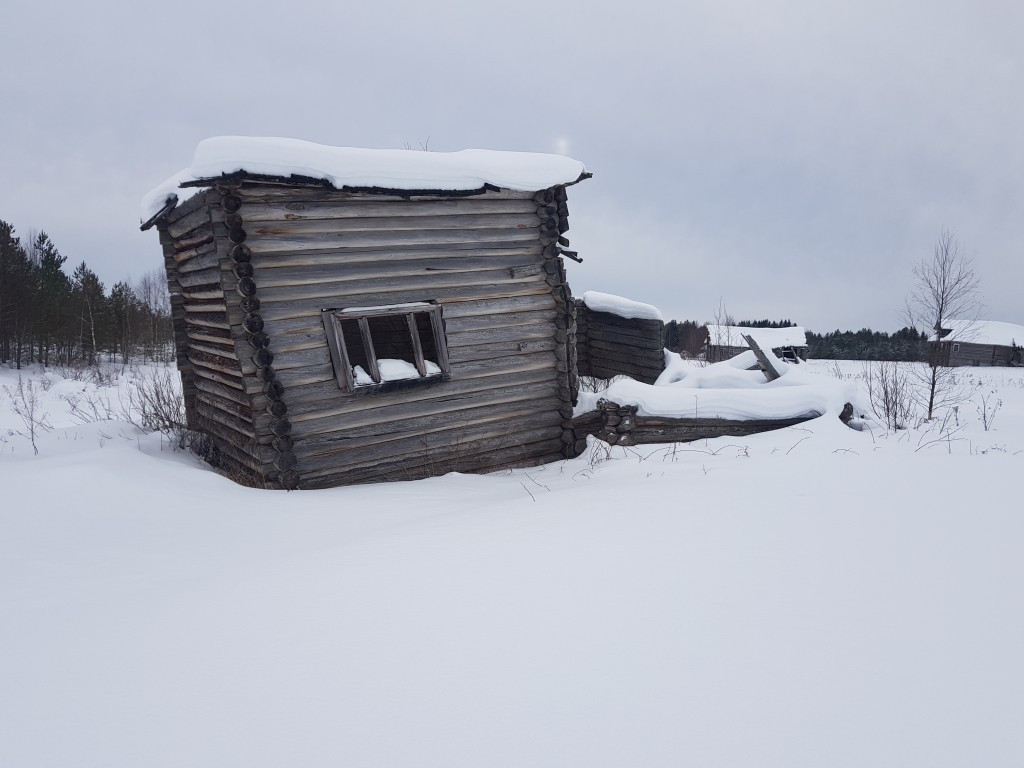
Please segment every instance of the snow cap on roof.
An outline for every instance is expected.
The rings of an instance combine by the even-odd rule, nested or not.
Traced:
[[[637,319],[662,320],[663,316],[659,309],[651,305],[638,302],[615,295],[594,291],[586,291],[581,297],[585,305],[591,310],[610,313],[624,318]]]
[[[557,185],[574,183],[587,175],[585,165],[575,160],[561,155],[469,149],[456,152],[444,152],[333,147],[287,138],[223,136],[203,140],[197,146],[191,166],[170,177],[142,199],[142,221],[154,216],[167,202],[170,195],[179,194],[179,185],[192,182],[213,181],[226,174],[242,173],[286,178],[296,176],[326,181],[337,189],[353,188],[413,191],[429,190],[463,192],[481,189],[486,185],[517,191],[538,191]]]

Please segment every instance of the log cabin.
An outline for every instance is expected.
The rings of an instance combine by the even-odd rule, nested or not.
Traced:
[[[419,478],[455,471],[487,471],[577,456],[587,443],[571,424],[577,391],[576,312],[562,258],[579,258],[568,248],[567,187],[591,176],[580,162],[562,156],[473,150],[452,153],[334,148],[294,140],[222,137],[201,142],[190,165],[144,198],[142,229],[158,229],[171,299],[177,357],[189,426],[211,438],[211,460],[240,482],[267,488],[309,489],[361,482]]]
[[[1024,326],[1004,322],[990,321],[975,321],[968,323],[951,323],[949,328],[937,328],[937,333],[930,340],[937,348],[940,364],[948,367],[967,366],[1024,366]]]

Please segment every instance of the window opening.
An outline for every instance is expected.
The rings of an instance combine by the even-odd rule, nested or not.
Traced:
[[[323,318],[338,384],[345,391],[382,385],[391,382],[441,377],[449,372],[446,344],[440,306],[424,302],[408,304],[323,310]]]

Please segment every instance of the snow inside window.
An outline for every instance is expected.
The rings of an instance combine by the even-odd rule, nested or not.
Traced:
[[[382,389],[382,385],[392,382],[439,378],[448,372],[447,351],[440,306],[423,302],[397,305],[324,310],[323,318],[337,380],[342,390],[349,392],[362,388]]]

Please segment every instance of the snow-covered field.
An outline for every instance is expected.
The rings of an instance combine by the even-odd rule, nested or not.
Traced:
[[[972,396],[945,419],[897,433],[848,430],[832,415],[780,432],[682,445],[594,451],[578,460],[489,476],[454,475],[417,482],[288,493],[243,489],[204,467],[158,434],[145,435],[121,420],[79,423],[94,403],[118,413],[126,378],[108,387],[24,371],[52,428],[37,435],[38,456],[0,388],[0,767],[361,766],[1024,766],[1024,408],[1024,369],[967,369]],[[857,385],[862,364],[817,361],[807,368]],[[19,372],[0,368],[0,385],[16,390]]]

